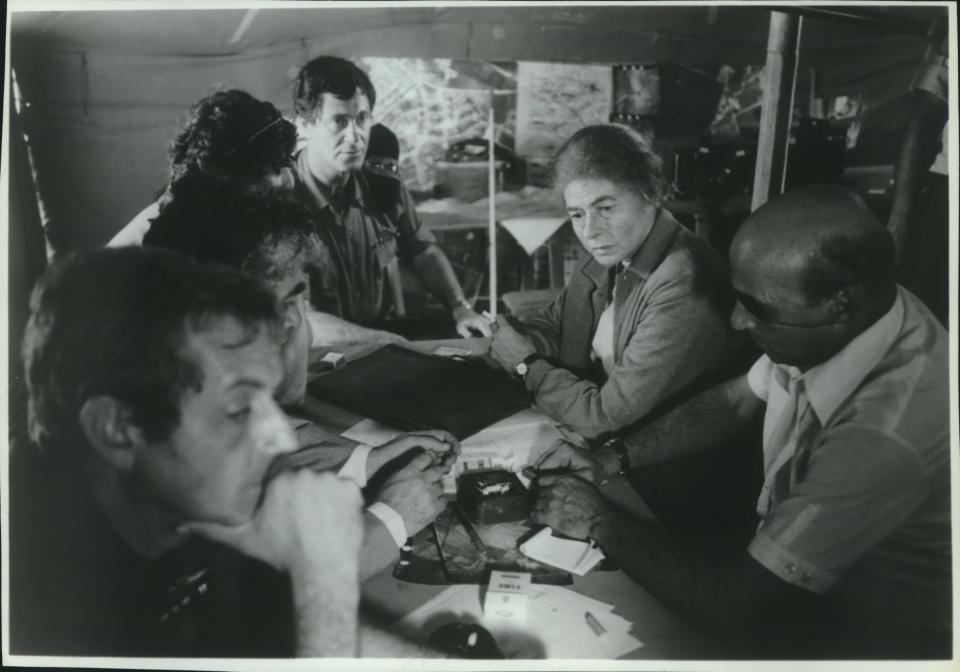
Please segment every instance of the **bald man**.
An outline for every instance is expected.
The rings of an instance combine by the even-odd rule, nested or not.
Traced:
[[[951,591],[948,344],[946,331],[918,299],[895,283],[892,238],[857,196],[837,186],[804,186],[769,202],[744,221],[731,246],[732,280],[738,298],[731,319],[734,328],[745,331],[765,352],[747,374],[703,393],[615,445],[588,454],[564,443],[540,462],[542,468],[569,468],[574,474],[541,478],[533,518],[571,536],[593,538],[630,576],[672,605],[745,646],[736,655],[832,658],[949,657],[951,649]],[[606,501],[596,486],[617,472],[722,446],[739,427],[763,413],[765,479],[756,503],[761,522],[747,548],[724,559],[703,556],[679,545],[654,522],[629,519]]]

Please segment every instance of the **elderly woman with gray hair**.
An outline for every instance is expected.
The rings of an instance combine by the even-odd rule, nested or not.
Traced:
[[[624,126],[605,124],[581,128],[561,147],[554,164],[554,187],[562,195],[573,230],[589,256],[575,269],[567,286],[551,305],[517,328],[502,317],[491,344],[491,355],[502,368],[521,377],[540,410],[587,438],[604,439],[635,423],[727,361],[738,342],[729,325],[732,297],[725,263],[706,241],[689,232],[662,206],[671,189],[661,176],[661,160],[638,133]]]

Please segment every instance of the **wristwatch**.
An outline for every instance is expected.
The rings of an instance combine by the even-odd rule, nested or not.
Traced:
[[[514,366],[515,373],[522,379],[524,379],[528,373],[530,364],[538,360],[544,359],[543,355],[537,353],[533,353],[525,358]]]

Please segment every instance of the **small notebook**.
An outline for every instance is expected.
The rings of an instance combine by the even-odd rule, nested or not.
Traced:
[[[519,546],[521,552],[534,560],[560,568],[579,576],[584,575],[605,557],[602,551],[591,542],[563,538],[554,536],[551,528],[546,527]]]

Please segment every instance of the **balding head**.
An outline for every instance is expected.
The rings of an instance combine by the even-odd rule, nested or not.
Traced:
[[[834,185],[808,185],[793,190],[773,199],[749,216],[736,235],[732,248],[733,263],[759,264],[794,276],[811,304],[829,298],[844,289],[856,303],[862,303],[890,293],[894,287],[894,255],[892,238],[861,198],[847,189]]]
[[[732,318],[734,328],[746,330],[774,361],[802,367],[811,367],[831,357],[888,310],[896,294],[892,238],[859,197],[844,188],[831,185],[812,185],[798,188],[772,200],[749,216],[735,236],[730,252],[733,283],[738,299]]]

